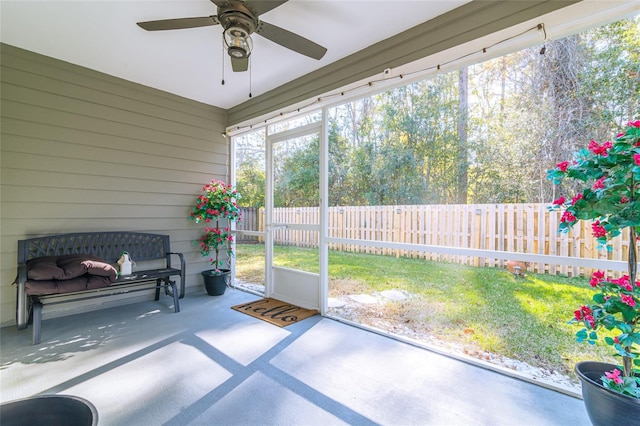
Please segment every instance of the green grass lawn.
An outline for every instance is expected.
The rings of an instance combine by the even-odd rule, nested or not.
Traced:
[[[394,289],[403,291],[413,295],[405,301],[389,302],[382,311],[373,315],[387,315],[391,322],[396,321],[404,328],[428,330],[431,335],[452,343],[462,344],[475,350],[494,353],[566,374],[572,374],[575,363],[582,360],[612,360],[605,344],[592,346],[574,341],[578,326],[567,324],[574,310],[591,299],[593,292],[586,279],[529,273],[523,278],[515,278],[505,269],[484,267],[480,268],[458,264],[397,257],[329,251],[330,297],[360,293],[372,293]],[[262,283],[264,271],[264,249],[262,245],[238,245],[236,262],[239,277],[245,281]],[[276,247],[276,265],[310,271],[318,271],[318,255],[316,250],[291,247]]]

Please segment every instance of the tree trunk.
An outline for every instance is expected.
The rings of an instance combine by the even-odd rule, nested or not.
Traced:
[[[468,196],[468,133],[467,135],[468,123],[468,68],[464,67],[459,72],[459,116],[457,129],[458,137],[457,175],[457,204],[466,204]]]

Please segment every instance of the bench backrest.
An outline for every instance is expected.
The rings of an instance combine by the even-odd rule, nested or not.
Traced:
[[[46,256],[56,256],[70,254],[89,254],[113,263],[117,261],[123,251],[127,251],[135,262],[140,261],[163,259],[169,260],[170,240],[168,235],[121,231],[117,232],[90,232],[42,236],[18,241],[18,263],[22,264],[31,259]]]

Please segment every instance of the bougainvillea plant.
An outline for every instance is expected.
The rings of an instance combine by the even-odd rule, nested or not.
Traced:
[[[234,187],[218,180],[213,179],[210,183],[203,186],[201,195],[197,199],[195,205],[189,217],[197,223],[201,222],[210,223],[215,220],[215,227],[205,227],[205,233],[193,243],[199,247],[202,256],[210,256],[213,251],[213,255],[210,259],[215,274],[220,274],[224,261],[220,259],[220,252],[226,252],[228,261],[234,256],[233,247],[234,238],[229,227],[220,228],[219,221],[225,219],[231,222],[237,222],[241,220],[241,214],[236,202],[242,197]]]
[[[215,179],[203,186],[202,193],[198,198],[190,216],[197,223],[201,221],[208,223],[213,220],[222,219],[226,219],[236,222],[240,220],[240,211],[237,205],[237,201],[241,199],[241,195],[236,190],[233,186]]]
[[[205,227],[205,233],[195,242],[199,245],[200,251],[202,256],[210,256],[213,251],[213,255],[209,259],[214,269],[213,274],[219,274],[223,271],[219,270],[224,264],[224,260],[220,260],[219,256],[221,251],[226,252],[228,261],[235,256],[233,249],[234,236],[230,233],[230,229],[227,227],[221,229],[217,227],[215,228]]]
[[[629,122],[625,131],[617,135],[614,140],[601,143],[592,140],[587,148],[576,152],[573,161],[563,161],[546,173],[556,185],[566,180],[582,183],[583,190],[571,198],[561,197],[554,201],[551,210],[562,210],[559,229],[568,232],[579,220],[590,220],[593,234],[601,246],[607,246],[610,240],[628,230],[629,241],[627,273],[618,278],[607,277],[604,271],[595,271],[589,283],[596,290],[592,302],[577,309],[571,322],[584,326],[576,335],[578,341],[593,344],[598,340],[598,332],[604,329],[608,331],[603,339],[622,360],[621,366],[606,373],[601,379],[605,388],[640,399],[640,283],[637,279],[637,248],[640,231],[640,121]]]

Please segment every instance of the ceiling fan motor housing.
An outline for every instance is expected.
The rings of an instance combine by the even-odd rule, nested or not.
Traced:
[[[258,26],[258,19],[255,14],[243,3],[238,1],[230,1],[218,7],[218,18],[221,25],[224,29],[224,40],[227,47],[227,52],[231,57],[240,59],[248,57],[251,53],[253,43],[250,36]]]

